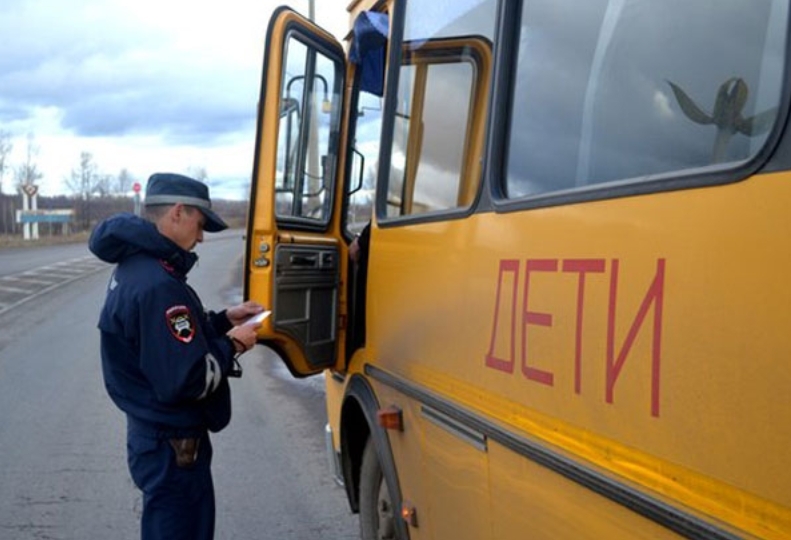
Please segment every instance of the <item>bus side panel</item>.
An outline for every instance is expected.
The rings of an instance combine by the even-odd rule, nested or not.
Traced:
[[[790,289],[791,255],[786,246],[791,230],[787,201],[791,199],[791,174],[773,174],[721,186],[498,214],[489,213],[458,220],[373,230],[369,278],[369,344],[380,367],[439,395],[455,406],[472,411],[504,429],[569,453],[578,461],[683,510],[764,538],[791,536],[791,473],[785,452],[791,445],[791,416],[787,391],[791,386]],[[585,514],[580,521],[612,518],[606,515]],[[558,481],[548,483],[543,489],[563,491]],[[514,483],[529,482],[517,473]]]
[[[662,526],[638,515],[627,508],[598,495],[575,482],[564,478],[498,444],[490,444],[489,451],[491,463],[491,490],[493,525],[491,537],[503,540],[551,540],[566,538],[657,540],[682,538]]]
[[[387,431],[399,479],[404,505],[416,509],[416,527],[410,527],[410,540],[452,538],[456,540],[481,540],[491,537],[491,520],[489,494],[488,454],[459,437],[442,423],[427,417],[424,404],[387,385],[373,382],[380,405],[398,407],[403,413],[403,431]]]

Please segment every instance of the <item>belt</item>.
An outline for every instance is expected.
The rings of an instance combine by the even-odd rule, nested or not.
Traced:
[[[202,438],[207,432],[206,427],[176,427],[144,420],[128,415],[127,416],[127,428],[128,432],[142,434],[142,435],[159,439],[169,439]]]

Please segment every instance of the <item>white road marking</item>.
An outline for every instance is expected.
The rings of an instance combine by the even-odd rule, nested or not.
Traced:
[[[11,299],[11,303],[0,301],[0,315],[30,300],[66,284],[104,269],[111,267],[107,264],[88,256],[68,261],[63,261],[39,268],[33,269],[7,276],[0,277],[0,294],[24,294],[23,298],[17,300]],[[41,285],[34,289],[23,289],[18,286],[25,284]]]

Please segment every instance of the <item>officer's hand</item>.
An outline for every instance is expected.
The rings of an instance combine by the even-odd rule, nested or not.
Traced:
[[[236,352],[240,354],[250,350],[255,345],[257,337],[257,330],[261,325],[259,322],[254,324],[245,324],[236,326],[230,330],[227,334],[233,342],[236,348]]]
[[[254,301],[248,301],[239,305],[226,309],[226,315],[230,323],[235,326],[243,324],[246,320],[255,315],[264,311],[264,307]]]
[[[355,237],[351,244],[349,246],[348,251],[350,259],[355,263],[359,263],[360,255],[361,248],[359,244],[359,237]]]

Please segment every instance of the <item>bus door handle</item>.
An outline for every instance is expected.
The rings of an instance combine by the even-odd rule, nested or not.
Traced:
[[[290,255],[290,264],[294,266],[306,266],[315,267],[318,260],[316,256],[294,255]]]

